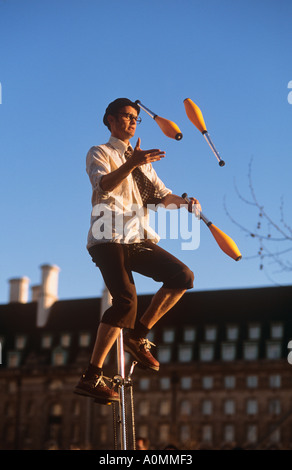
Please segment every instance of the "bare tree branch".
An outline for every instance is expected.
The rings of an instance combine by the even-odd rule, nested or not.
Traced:
[[[223,202],[225,211],[230,220],[242,231],[252,238],[257,239],[259,246],[257,253],[244,258],[247,259],[259,258],[260,262],[260,269],[264,269],[264,263],[269,260],[280,268],[280,272],[292,272],[292,263],[289,257],[292,252],[292,227],[286,222],[284,214],[284,201],[282,197],[281,200],[278,213],[281,219],[278,224],[267,212],[257,198],[252,179],[252,160],[249,165],[248,174],[248,185],[250,196],[248,197],[242,195],[237,186],[236,181],[234,181],[235,191],[240,201],[247,205],[251,206],[255,209],[257,218],[256,229],[249,228],[238,222],[231,214],[227,207],[225,197]],[[276,243],[279,243],[283,246],[279,249]]]

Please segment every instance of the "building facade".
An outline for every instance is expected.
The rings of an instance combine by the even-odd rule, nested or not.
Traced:
[[[181,449],[292,449],[292,363],[289,359],[289,343],[292,339],[292,317],[291,312],[292,286],[282,287],[196,292],[188,292],[180,301],[151,331],[148,338],[157,345],[153,350],[161,365],[159,373],[143,370],[136,366],[133,375],[133,390],[136,436],[148,437],[152,449],[163,449],[170,443]],[[109,450],[114,448],[113,407],[95,404],[92,399],[74,395],[73,390],[90,357],[104,300],[99,298],[59,301],[56,293],[57,267],[43,269],[42,284],[36,289],[30,302],[25,292],[27,280],[12,281],[9,303],[0,306],[0,345],[1,349],[0,382],[0,449],[92,449]],[[115,346],[107,358],[104,374],[111,377],[117,373]],[[151,300],[151,295],[139,296],[138,314],[142,314]],[[130,369],[131,359],[126,355],[126,370]]]

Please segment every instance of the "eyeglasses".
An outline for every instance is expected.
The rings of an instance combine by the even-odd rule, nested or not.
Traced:
[[[141,118],[132,114],[128,113],[118,113],[126,119],[130,121],[135,120],[137,124],[140,124],[142,120]]]

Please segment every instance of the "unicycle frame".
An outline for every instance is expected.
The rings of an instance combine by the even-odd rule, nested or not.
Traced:
[[[128,375],[126,377],[125,368],[125,359],[123,339],[123,330],[121,330],[117,340],[117,360],[118,374],[113,379],[113,381],[118,388],[119,398],[120,396],[119,407],[119,412],[117,418],[114,417],[114,426],[119,425],[119,433],[120,437],[119,442],[121,450],[128,450],[128,434],[126,410],[127,409],[126,396],[126,390],[129,389],[130,393],[131,418],[132,424],[132,434],[133,450],[136,450],[135,433],[135,428],[134,409],[132,376],[137,361],[133,361]]]

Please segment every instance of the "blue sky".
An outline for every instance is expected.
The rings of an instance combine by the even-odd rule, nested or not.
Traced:
[[[254,185],[258,198],[272,217],[278,220],[281,196],[285,202],[286,220],[291,223],[291,180],[292,106],[288,100],[288,84],[292,79],[292,3],[287,0],[205,0],[165,0],[129,1],[107,0],[0,0],[0,72],[1,94],[0,117],[0,203],[1,225],[0,264],[0,304],[8,301],[8,279],[26,275],[33,285],[40,282],[40,264],[51,263],[60,266],[59,295],[61,299],[100,296],[103,285],[101,277],[86,251],[86,239],[89,226],[91,189],[85,170],[85,156],[90,147],[107,141],[110,134],[102,122],[103,113],[109,102],[118,97],[138,99],[158,114],[176,122],[184,134],[180,142],[165,137],[153,120],[141,111],[143,121],[135,134],[141,138],[141,148],[158,147],[166,151],[166,159],[155,164],[155,169],[168,187],[178,194],[185,192],[198,198],[206,215],[235,240],[244,256],[238,264],[220,251],[206,227],[201,224],[200,245],[196,251],[182,251],[180,240],[162,240],[161,245],[187,264],[195,272],[195,290],[240,288],[274,285],[273,280],[282,284],[291,284],[291,273],[281,273],[275,264],[266,263],[267,270],[259,270],[259,259],[244,259],[257,252],[257,243],[231,222],[224,209],[224,198],[231,213],[243,225],[255,228],[257,221],[256,212],[239,200],[234,187],[235,181],[242,193],[248,195],[248,169],[251,158]],[[183,101],[187,96],[200,106],[209,132],[227,166],[220,168],[204,139],[186,117]],[[152,293],[160,287],[153,281],[135,275],[138,293]]]

